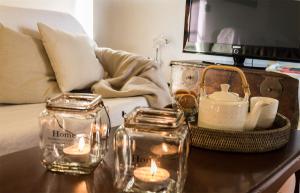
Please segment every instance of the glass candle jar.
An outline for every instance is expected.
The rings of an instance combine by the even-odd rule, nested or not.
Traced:
[[[40,135],[40,147],[42,151],[42,164],[48,169],[52,171],[75,174],[89,174],[95,169],[103,158],[107,150],[108,137],[110,129],[110,122],[107,110],[104,105],[101,96],[92,94],[78,94],[72,93],[70,94],[63,94],[47,101],[46,108],[41,114],[39,118],[40,126],[41,130]]]
[[[204,64],[197,62],[171,61],[171,93],[174,100],[173,102],[176,102],[177,106],[183,109],[187,121],[193,124],[197,124],[198,110],[199,82],[200,84],[201,71],[203,68]]]
[[[188,127],[185,123],[183,114],[180,110],[164,109],[137,108],[124,117],[124,124],[117,129],[114,139],[115,163],[115,184],[116,188],[123,192],[152,192],[177,193],[182,192],[187,174],[187,160],[189,152],[189,133]]]

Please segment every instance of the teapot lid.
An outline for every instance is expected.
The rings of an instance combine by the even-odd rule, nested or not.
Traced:
[[[221,84],[221,91],[218,91],[213,93],[208,96],[211,99],[219,101],[230,102],[240,102],[241,100],[241,99],[237,93],[229,92],[230,85],[228,84]]]

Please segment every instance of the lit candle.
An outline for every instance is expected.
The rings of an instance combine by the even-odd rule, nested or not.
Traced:
[[[91,125],[93,134],[95,134],[99,132],[101,138],[107,138],[108,132],[108,126],[105,124],[101,125],[101,126],[94,124]]]
[[[132,152],[135,152],[136,150],[136,141],[134,140],[132,140]]]
[[[90,149],[90,145],[86,143],[84,137],[82,137],[84,136],[80,137],[78,143],[76,143],[70,146],[63,149],[64,154],[69,157],[72,161],[81,162],[83,162],[88,161],[89,157]]]
[[[170,173],[165,169],[157,167],[157,166],[154,160],[151,159],[151,166],[149,167],[140,167],[135,169],[133,173],[136,180],[137,185],[142,188],[145,189],[155,191],[164,188],[168,185],[168,182],[170,177]]]
[[[177,151],[177,146],[173,145],[169,145],[165,143],[161,143],[163,144],[153,146],[151,149],[151,152],[156,155],[161,156],[167,156],[177,154],[178,150]]]
[[[106,138],[108,134],[108,128],[106,124],[104,125],[102,125],[100,129],[101,136],[102,138]]]

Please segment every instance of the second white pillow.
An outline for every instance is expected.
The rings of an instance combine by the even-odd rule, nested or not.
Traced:
[[[72,90],[88,88],[94,83],[102,79],[104,74],[103,68],[96,57],[94,47],[91,42],[88,36],[84,35],[73,34],[58,30],[41,23],[37,23],[40,32],[44,46],[51,62],[52,67],[55,73],[58,84],[60,88],[63,92],[68,92]]]

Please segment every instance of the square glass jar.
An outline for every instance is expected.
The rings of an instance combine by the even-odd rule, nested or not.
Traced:
[[[115,164],[115,185],[117,189],[123,192],[151,192],[178,193],[182,192],[187,174],[187,161],[189,153],[189,134],[188,125],[185,124],[183,112],[178,110],[166,109],[137,108],[124,117],[124,124],[117,129],[114,138]]]
[[[47,101],[46,108],[40,115],[39,120],[41,130],[40,133],[40,147],[42,151],[42,162],[43,166],[52,171],[74,174],[89,174],[95,169],[103,158],[108,148],[108,139],[110,128],[110,119],[106,108],[101,98],[101,96],[92,94],[72,93],[65,93]]]

